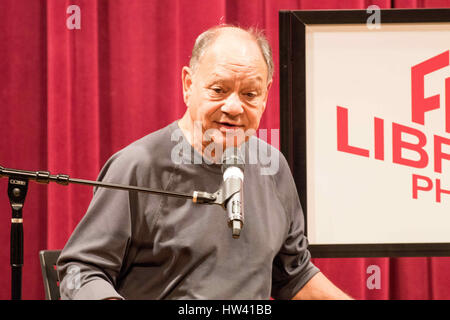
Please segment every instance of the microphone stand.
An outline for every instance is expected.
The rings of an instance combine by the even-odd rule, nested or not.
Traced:
[[[8,195],[12,210],[10,248],[11,282],[11,296],[12,300],[20,300],[22,291],[23,244],[23,213],[22,211],[27,193],[29,180],[44,184],[48,184],[54,182],[66,186],[70,184],[76,184],[130,191],[134,191],[181,198],[190,199],[195,203],[204,204],[215,204],[220,205],[225,211],[227,202],[235,193],[240,192],[240,187],[234,184],[230,185],[224,183],[215,193],[210,193],[202,191],[195,191],[191,194],[167,191],[156,189],[125,185],[102,182],[71,178],[67,175],[63,174],[52,175],[49,171],[30,171],[6,168],[0,167],[0,178],[5,177],[9,177],[8,184]]]

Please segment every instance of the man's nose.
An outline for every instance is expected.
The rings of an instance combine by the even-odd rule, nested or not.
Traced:
[[[234,117],[240,114],[244,111],[242,102],[237,94],[233,93],[228,96],[224,104],[221,109],[222,111],[223,112],[233,117]]]

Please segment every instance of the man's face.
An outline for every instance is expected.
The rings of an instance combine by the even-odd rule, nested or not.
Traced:
[[[183,86],[185,102],[187,105],[191,120],[197,124],[201,123],[202,131],[210,139],[224,148],[232,146],[237,146],[249,138],[244,135],[256,131],[265,108],[269,89],[271,84],[268,80],[268,69],[261,52],[256,42],[247,34],[240,30],[228,29],[223,31],[203,55],[194,70],[186,67],[183,70]],[[211,141],[202,141],[205,147]]]

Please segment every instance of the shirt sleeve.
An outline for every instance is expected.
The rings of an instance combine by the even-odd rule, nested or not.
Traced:
[[[138,196],[136,192],[103,188],[96,188],[93,198],[85,215],[75,229],[62,251],[57,263],[57,269],[60,282],[61,299],[81,299],[85,300],[92,299],[123,298],[116,290],[117,282],[131,237],[132,230],[131,221],[138,202]],[[109,159],[100,173],[98,180],[113,183],[131,185],[136,185],[136,165],[133,160],[133,152],[119,153]]]
[[[272,282],[272,297],[276,299],[292,299],[311,278],[320,271],[310,260],[311,255],[308,249],[308,241],[304,233],[304,216],[294,181],[288,165],[284,157],[280,154],[281,161],[280,165],[280,169],[275,178],[276,188],[278,196],[284,205],[285,210],[290,222],[289,230],[284,242],[279,252],[273,261]]]

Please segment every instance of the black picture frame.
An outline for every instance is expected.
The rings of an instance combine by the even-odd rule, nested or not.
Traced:
[[[279,11],[280,87],[280,147],[290,166],[298,191],[305,218],[305,229],[307,224],[307,182],[306,113],[306,56],[305,29],[308,25],[321,24],[365,24],[370,14],[365,10],[319,10],[315,11]],[[390,257],[427,257],[450,256],[450,243],[391,243],[369,244],[330,244],[324,245],[312,244],[308,247],[313,258]],[[392,9],[380,10],[381,23],[450,23],[450,9],[444,8],[442,9]]]

